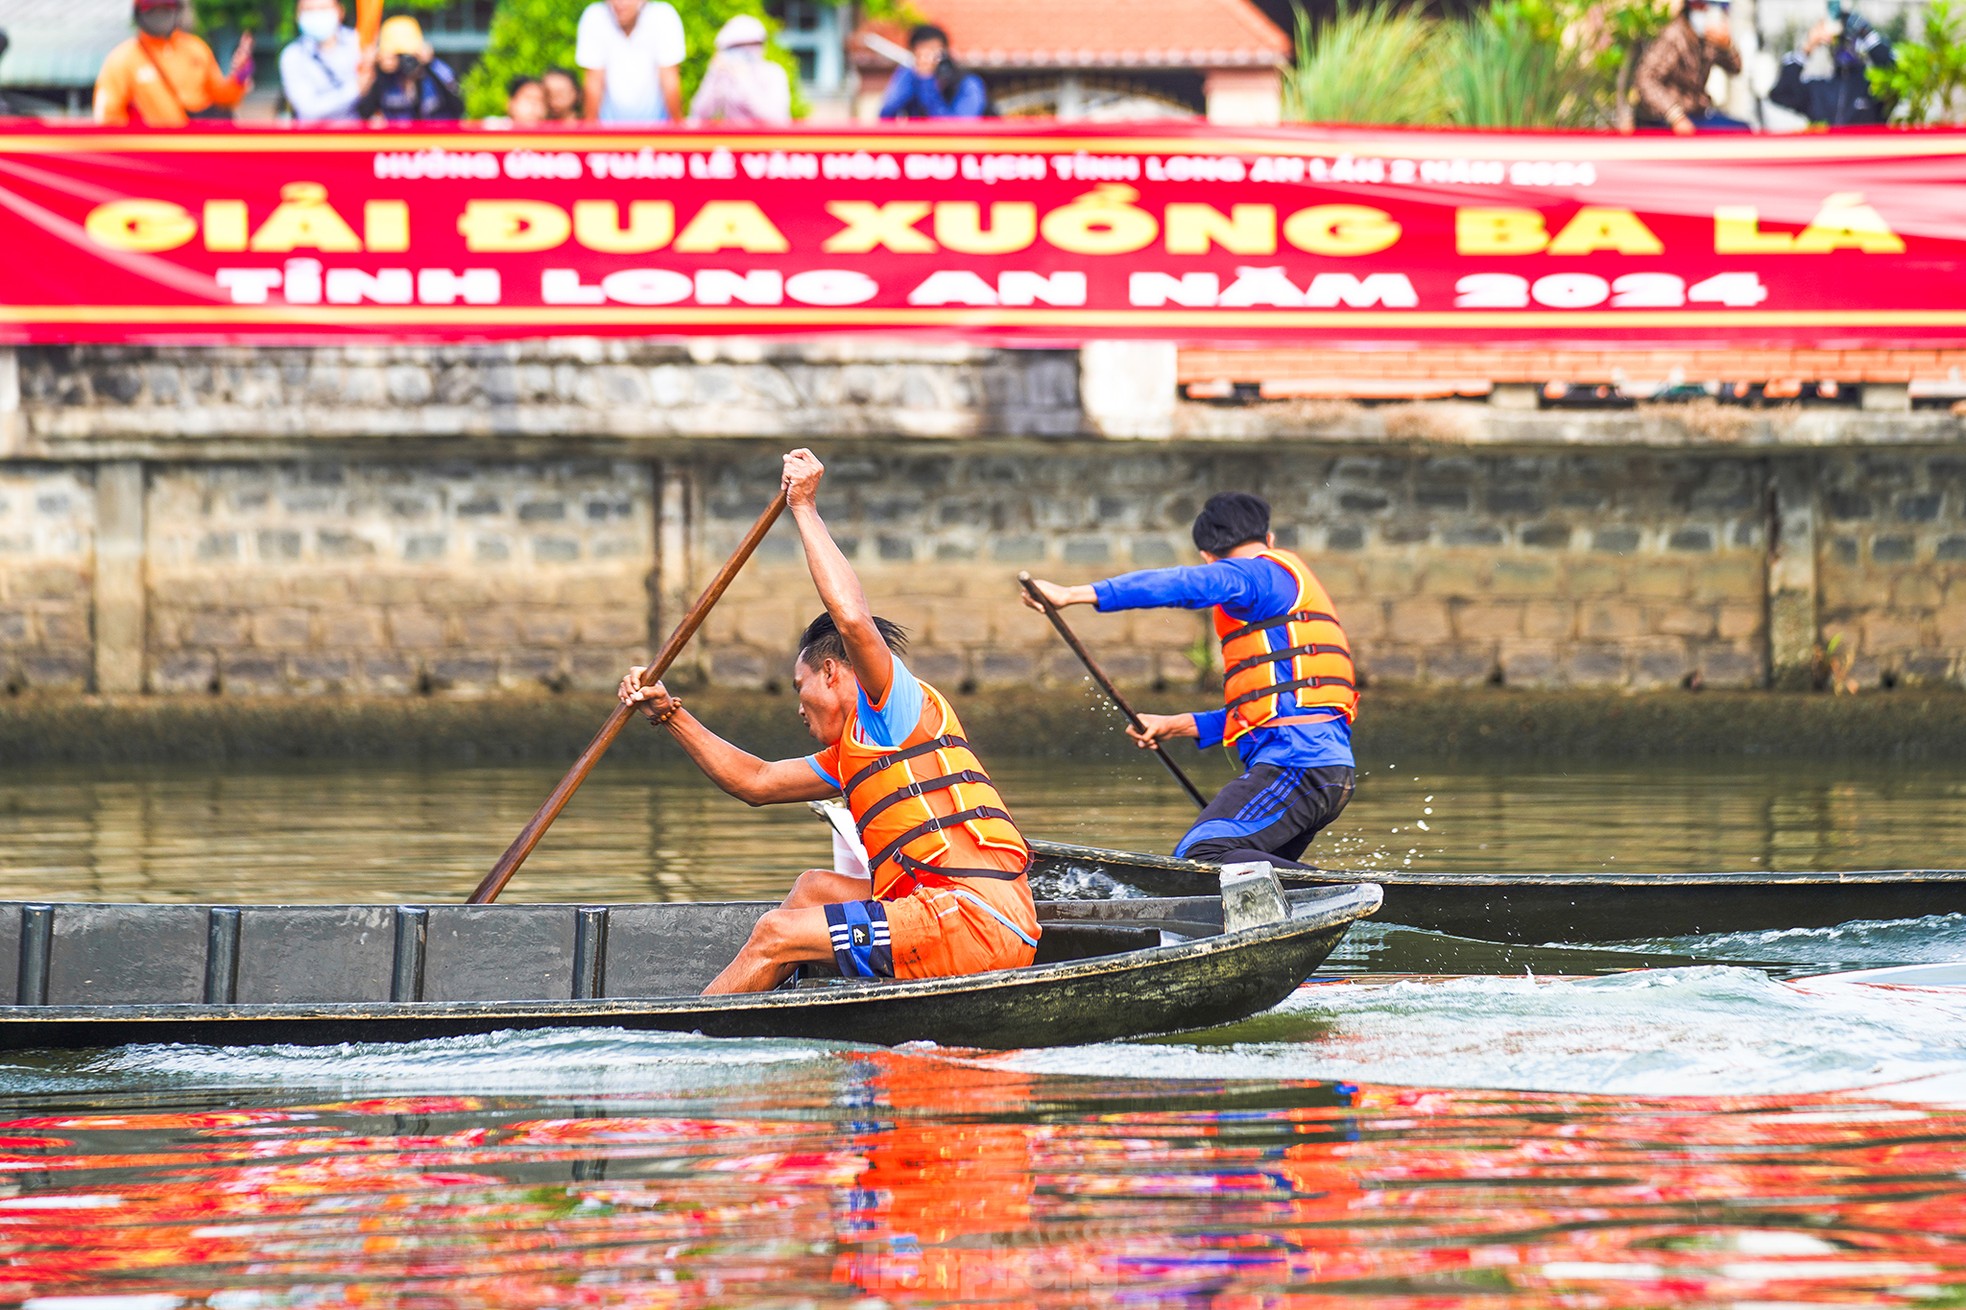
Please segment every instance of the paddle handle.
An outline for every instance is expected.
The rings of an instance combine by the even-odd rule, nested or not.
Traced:
[[[467,904],[487,904],[497,897],[546,832],[548,828],[635,713],[635,707],[620,702],[568,772],[469,897]],[[640,675],[641,686],[650,686],[661,679],[787,506],[782,489],[745,535],[742,541],[672,632],[656,656]]]
[[[1038,603],[1056,631],[1082,662],[1090,675],[1136,731],[1144,731],[1144,723],[1069,627],[1056,607],[1035,585],[1028,572],[1020,572],[1017,579],[1024,591]],[[1158,741],[1150,748],[1198,806],[1206,809],[1207,800],[1176,762],[1169,757]]]

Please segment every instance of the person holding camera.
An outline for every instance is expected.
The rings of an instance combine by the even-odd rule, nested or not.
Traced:
[[[992,117],[988,92],[980,76],[963,70],[950,55],[947,33],[933,24],[914,27],[908,42],[915,64],[898,68],[890,82],[878,115],[883,120],[910,118],[936,119]]]
[[[1889,111],[1875,99],[1869,80],[1869,70],[1893,68],[1896,56],[1890,42],[1859,14],[1836,0],[1830,0],[1827,19],[1808,30],[1802,50],[1785,55],[1776,84],[1767,97],[1773,103],[1828,126],[1880,124],[1886,121]]]
[[[358,74],[364,88],[355,106],[355,113],[364,120],[378,118],[388,121],[455,121],[463,118],[463,98],[454,73],[428,43],[416,18],[398,14],[382,23],[373,53],[365,52]]]
[[[115,47],[105,59],[94,88],[94,118],[97,123],[110,126],[185,127],[192,118],[231,118],[231,111],[252,87],[252,32],[242,33],[228,73],[222,74],[212,50],[199,36],[181,29],[183,10],[180,0],[135,0],[132,13],[139,33]]]
[[[1731,75],[1739,75],[1743,65],[1728,28],[1728,0],[1674,0],[1674,20],[1652,41],[1636,68],[1635,85],[1644,121],[1664,125],[1679,136],[1702,131],[1748,131],[1750,124],[1715,112],[1707,91],[1708,78],[1716,65]]]

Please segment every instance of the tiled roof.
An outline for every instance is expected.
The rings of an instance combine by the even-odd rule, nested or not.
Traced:
[[[949,31],[953,53],[965,65],[983,69],[1272,67],[1290,57],[1291,40],[1247,0],[920,0],[915,7],[929,21]],[[892,40],[903,35],[884,25],[876,31]]]

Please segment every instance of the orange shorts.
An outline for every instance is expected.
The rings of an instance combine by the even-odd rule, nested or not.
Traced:
[[[836,961],[843,976],[911,978],[948,977],[1032,964],[1038,930],[1027,881],[1021,877],[1013,881],[971,878],[956,885],[917,885],[907,896],[825,906]]]

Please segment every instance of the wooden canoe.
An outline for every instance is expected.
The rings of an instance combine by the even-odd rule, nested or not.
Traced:
[[[1085,1043],[1210,1026],[1259,1013],[1280,1001],[1324,960],[1353,921],[1376,910],[1380,892],[1370,884],[1306,889],[1283,897],[1271,883],[1271,919],[1225,932],[1223,896],[1043,903],[1041,954],[1030,967],[947,979],[875,982],[815,981],[765,994],[707,999],[694,994],[731,958],[769,902],[590,905],[158,905],[0,902],[0,978],[18,979],[13,1005],[0,1005],[0,1048],[95,1047],[154,1041],[231,1045],[415,1040],[520,1028],[594,1026],[890,1044],[913,1040],[992,1048]]]
[[[1341,886],[1368,880],[1382,887],[1385,904],[1377,917],[1385,922],[1476,939],[1523,943],[1615,941],[1778,929],[1827,927],[1855,920],[1892,920],[1966,911],[1966,870],[1897,870],[1850,872],[1744,872],[1645,874],[1573,873],[1507,874],[1400,871],[1281,870],[1283,885],[1296,889]],[[1111,895],[1112,883],[1152,896],[1172,896],[1213,885],[1219,867],[1195,861],[1033,840],[1033,886],[1040,895]]]

